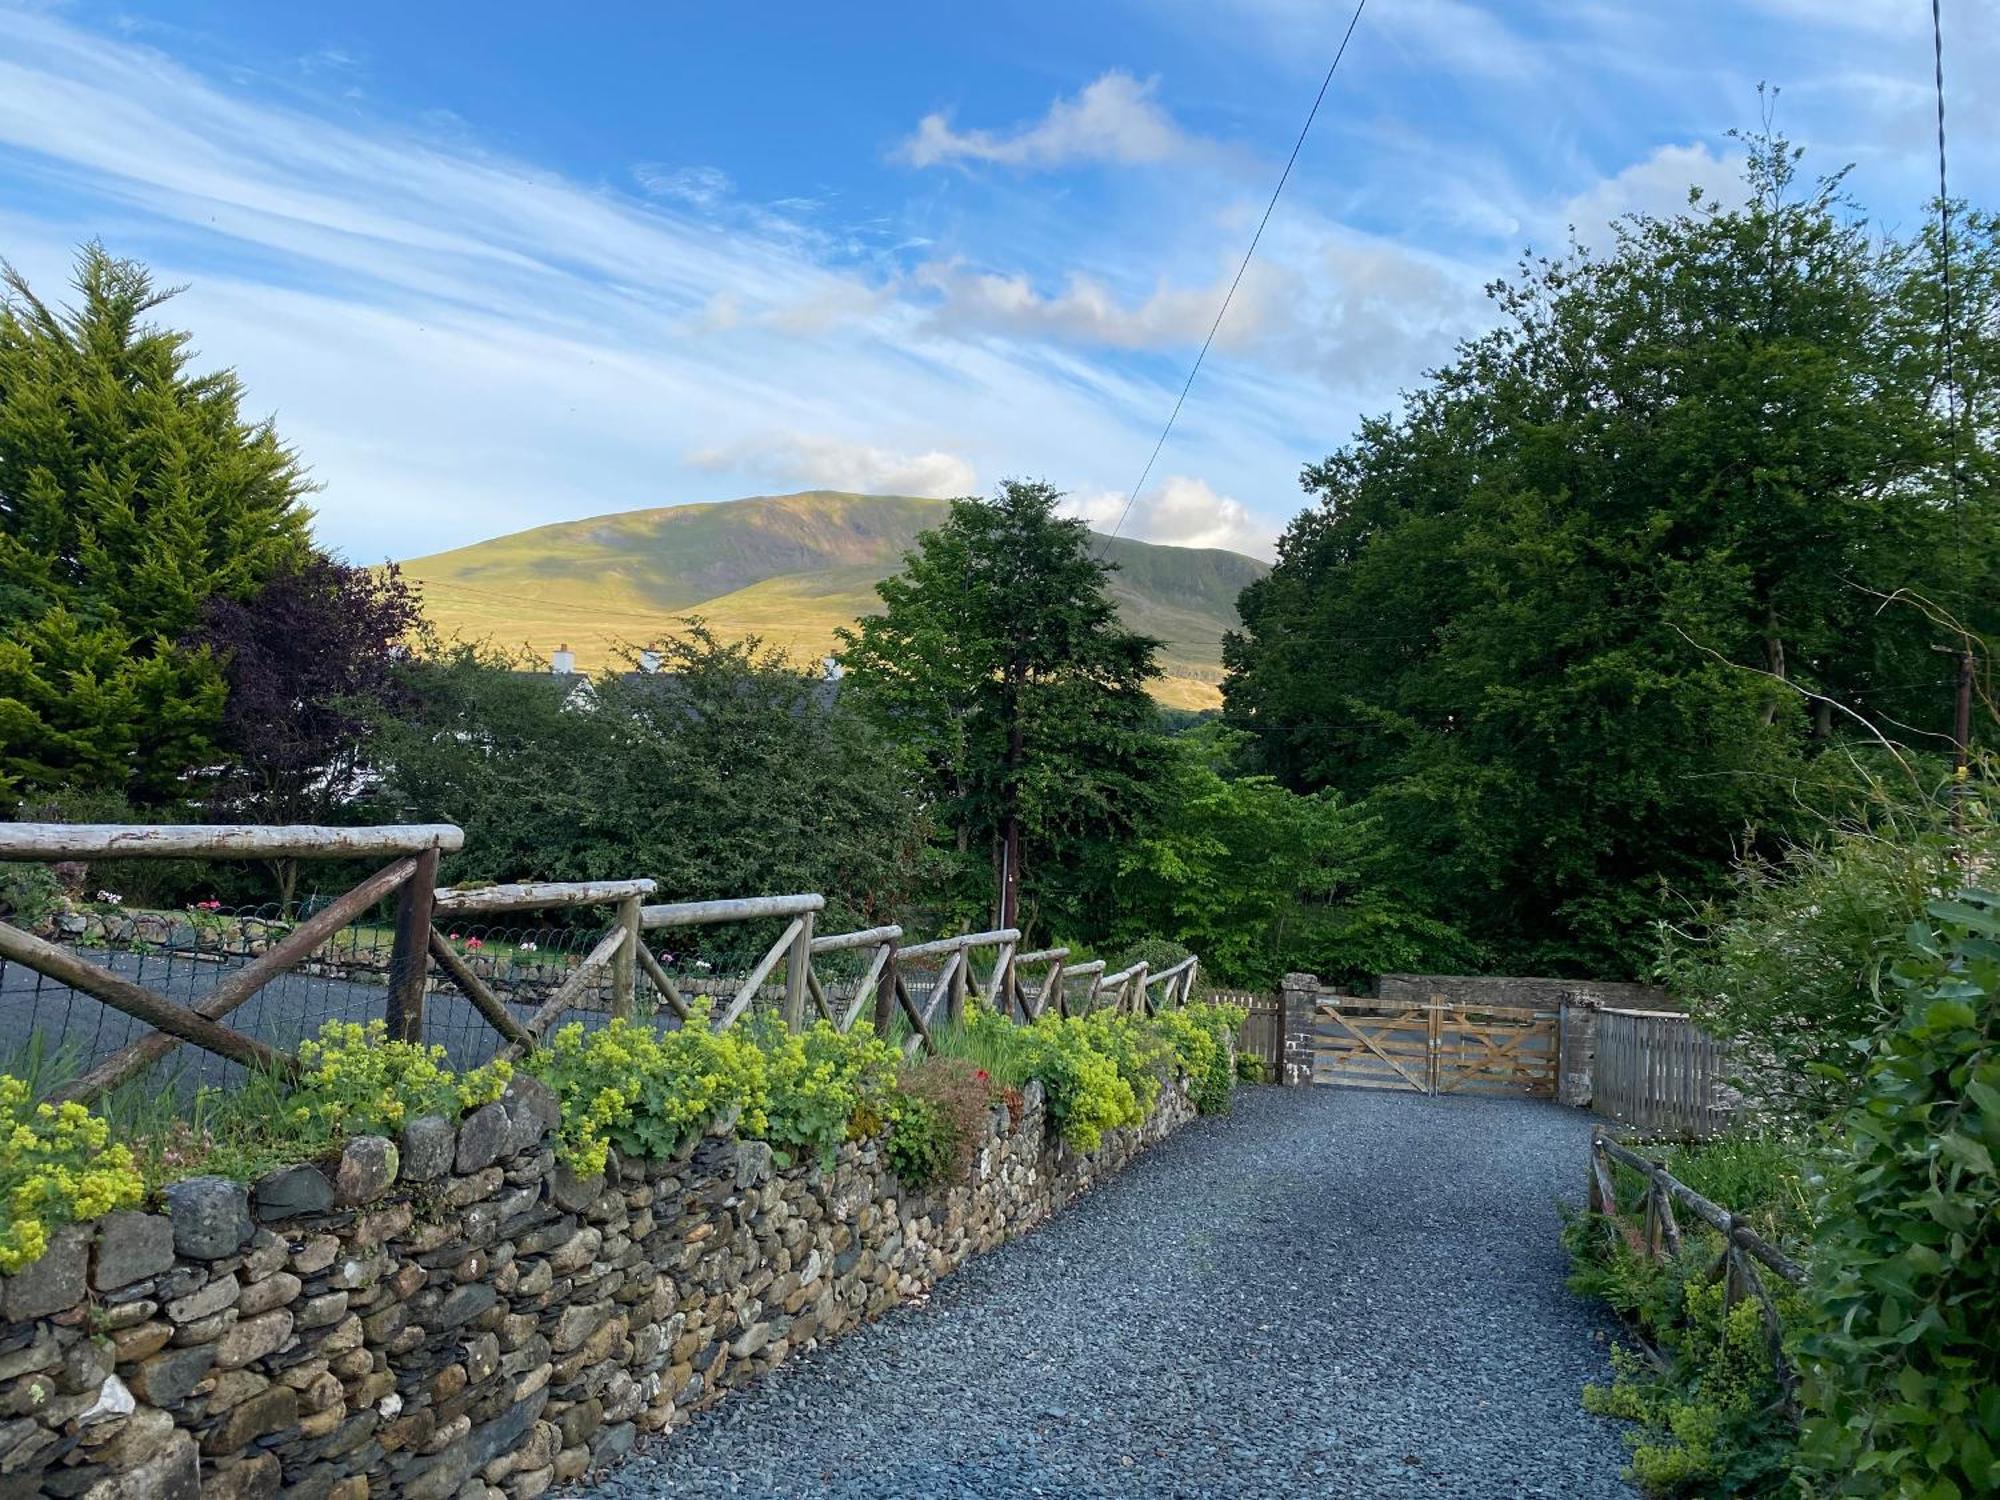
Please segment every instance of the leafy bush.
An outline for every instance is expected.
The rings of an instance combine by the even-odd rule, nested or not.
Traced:
[[[928,1098],[910,1094],[897,1101],[885,1148],[888,1163],[906,1189],[923,1190],[953,1175],[953,1167],[962,1147],[963,1137],[942,1108]]]
[[[1164,1026],[1134,1024],[1133,1018],[1109,1011],[1099,1011],[1078,1019],[1081,1031],[1090,1046],[1110,1060],[1132,1095],[1140,1119],[1152,1110],[1164,1079],[1172,1069],[1177,1048]]]
[[[1149,1018],[1108,1011],[1066,1018],[1045,1014],[1029,1025],[1014,1025],[975,1003],[962,1025],[935,1033],[940,1050],[986,1068],[1000,1084],[1017,1086],[1035,1078],[1043,1084],[1050,1113],[1065,1141],[1078,1150],[1096,1149],[1105,1130],[1142,1123],[1156,1100],[1160,1086],[1176,1070],[1189,1077],[1198,1109],[1208,1113],[1227,1109],[1234,1081],[1229,1044],[1243,1020],[1243,1011],[1231,1006],[1195,1005]]]
[[[900,1095],[893,1104],[886,1150],[890,1164],[906,1187],[921,1189],[947,1179],[960,1180],[968,1174],[975,1152],[983,1136],[996,1088],[990,1072],[961,1057],[929,1057],[904,1069],[899,1080]]]
[[[389,1040],[385,1021],[363,1023],[332,1021],[299,1047],[300,1072],[285,1101],[284,1116],[289,1135],[305,1154],[358,1133],[396,1133],[409,1119],[435,1114],[451,1118],[500,1098],[512,1074],[511,1064],[498,1060],[459,1076],[448,1068],[443,1047]]]
[[[1037,1079],[1043,1084],[1050,1112],[1064,1141],[1076,1150],[1089,1151],[1100,1145],[1104,1130],[1140,1124],[1145,1115],[1131,1086],[1119,1071],[1116,1061],[1093,1044],[1090,1032],[1081,1019],[1045,1015],[1031,1024],[1012,1028],[1013,1051],[1024,1079]],[[996,1018],[995,1025],[1009,1025]]]
[[[1239,1006],[1204,1003],[1162,1013],[1154,1022],[1172,1045],[1180,1070],[1190,1079],[1191,1096],[1200,1114],[1225,1113],[1231,1106],[1235,1076],[1231,1055],[1234,1038],[1239,1034],[1247,1013]]]
[[[1652,1495],[1787,1493],[1797,1442],[1797,1426],[1785,1410],[1759,1302],[1746,1296],[1724,1313],[1724,1285],[1713,1277],[1722,1240],[1700,1221],[1683,1221],[1684,1244],[1680,1255],[1660,1262],[1634,1249],[1596,1216],[1577,1215],[1564,1230],[1572,1257],[1571,1290],[1606,1302],[1634,1329],[1640,1351],[1613,1348],[1614,1384],[1585,1388],[1585,1409],[1637,1423],[1626,1439],[1632,1451],[1631,1477]],[[1743,1137],[1668,1149],[1665,1163],[1675,1176],[1767,1232],[1797,1224],[1798,1158],[1769,1137]],[[1799,1327],[1804,1305],[1791,1288],[1766,1277],[1785,1329]],[[1623,1193],[1637,1183],[1636,1175],[1615,1167],[1614,1180]]]
[[[111,1141],[108,1123],[79,1103],[34,1103],[27,1083],[10,1075],[0,1075],[0,1122],[6,1129],[0,1144],[0,1272],[12,1273],[37,1260],[47,1247],[50,1230],[63,1223],[85,1221],[140,1202],[145,1187],[127,1146]]]
[[[1819,1317],[1806,1342],[1807,1458],[1851,1495],[1913,1497],[1991,1495],[2000,1485],[2000,1171],[2000,894],[1977,889],[1927,904],[1925,920],[1911,925],[1891,977],[1906,1006],[1901,1022],[1874,1044],[1853,1103],[1840,1120],[1841,1153],[1826,1176],[1811,1289]]]
[[[62,888],[51,869],[44,863],[0,863],[0,915],[16,925],[31,926],[58,908],[63,898]]]
[[[1236,1078],[1241,1082],[1260,1085],[1270,1082],[1270,1065],[1266,1059],[1254,1053],[1239,1050],[1235,1055]]]
[[[1681,1317],[1661,1327],[1664,1369],[1628,1350],[1613,1349],[1614,1383],[1609,1387],[1587,1386],[1582,1400],[1586,1410],[1639,1424],[1626,1440],[1632,1452],[1631,1477],[1651,1495],[1771,1493],[1783,1485],[1791,1469],[1792,1429],[1781,1413],[1782,1394],[1777,1384],[1760,1304],[1746,1297],[1725,1310],[1725,1286],[1708,1278],[1706,1266],[1687,1261],[1662,1282],[1680,1292]]]
[[[1731,906],[1703,909],[1689,932],[1669,930],[1662,961],[1666,977],[1705,1028],[1729,1042],[1746,1075],[1740,1082],[1756,1106],[1770,1115],[1817,1121],[1843,1108],[1861,1078],[1855,1054],[1896,1017],[1895,996],[1884,980],[1903,947],[1902,934],[1929,901],[1956,889],[1968,844],[1975,857],[1992,858],[2000,841],[1982,807],[1962,804],[1967,829],[1955,833],[1946,807],[1897,803],[1877,794],[1872,817],[1836,826],[1814,842],[1794,845],[1779,861],[1749,860],[1738,867]]]
[[[766,1057],[751,1038],[732,1030],[718,1034],[709,1029],[706,1006],[697,1004],[681,1029],[660,1033],[618,1017],[591,1033],[576,1022],[561,1028],[551,1043],[530,1056],[526,1067],[555,1090],[563,1106],[559,1146],[565,1161],[585,1176],[604,1170],[610,1146],[631,1157],[669,1157],[697,1137],[718,1119],[734,1113],[741,1132],[755,1137],[765,1129]]]
[[[864,1029],[844,1034],[824,1018],[803,1032],[787,1033],[778,1028],[763,1034],[765,1095],[761,1106],[765,1124],[759,1134],[772,1143],[787,1165],[795,1153],[812,1154],[829,1163],[840,1144],[851,1137],[858,1110],[865,1104],[885,1099],[893,1091],[900,1056],[896,1049]]]

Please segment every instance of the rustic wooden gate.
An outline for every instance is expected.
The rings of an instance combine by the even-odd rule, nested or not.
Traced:
[[[1559,1069],[1558,1012],[1524,1008],[1449,1003],[1439,996],[1422,1001],[1324,995],[1315,1005],[1313,1078],[1315,1083],[1419,1092],[1554,1097]]]

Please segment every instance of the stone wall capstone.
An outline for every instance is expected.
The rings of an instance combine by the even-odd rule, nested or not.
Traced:
[[[49,1254],[0,1284],[0,1500],[35,1495],[103,1500],[365,1500],[527,1500],[627,1455],[642,1434],[662,1432],[801,1351],[845,1334],[1041,1219],[1195,1116],[1184,1082],[1167,1085],[1147,1121],[1080,1155],[1049,1134],[1040,1088],[1029,1085],[1017,1117],[996,1106],[968,1182],[906,1194],[872,1142],[845,1145],[831,1162],[779,1166],[765,1143],[710,1135],[674,1161],[615,1161],[604,1176],[581,1180],[555,1161],[555,1097],[536,1081],[517,1076],[504,1099],[452,1124],[414,1121],[399,1140],[356,1137],[337,1161],[283,1169],[246,1188],[213,1176],[174,1185],[160,1214],[126,1213],[56,1231]]]

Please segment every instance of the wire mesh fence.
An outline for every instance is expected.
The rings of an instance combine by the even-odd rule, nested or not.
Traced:
[[[49,936],[114,973],[180,1004],[195,1005],[326,904],[315,895],[292,903],[226,908],[210,902],[179,912],[108,909],[63,913]],[[230,1014],[230,1026],[288,1054],[331,1021],[364,1023],[383,1019],[395,968],[393,914],[386,902],[322,943],[307,960],[275,977]],[[34,1075],[48,1087],[85,1071],[154,1032],[151,1026],[25,964],[0,961],[0,1057],[11,1072]],[[474,968],[489,977],[497,993],[527,1014],[570,973],[597,934],[587,929],[549,924],[454,924],[448,938]],[[426,1040],[443,1045],[454,1066],[471,1066],[492,1056],[500,1040],[481,1016],[435,973],[430,983],[436,1002],[426,1008]],[[158,1072],[174,1087],[231,1086],[243,1078],[241,1065],[194,1047],[180,1047]]]

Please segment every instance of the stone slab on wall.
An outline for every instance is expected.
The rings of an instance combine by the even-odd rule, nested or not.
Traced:
[[[38,1495],[104,1500],[294,1497],[310,1500],[528,1500],[628,1454],[641,1434],[663,1431],[804,1350],[844,1334],[1041,1219],[1195,1115],[1184,1082],[1166,1086],[1147,1122],[1079,1155],[1050,1135],[1039,1088],[1029,1086],[1017,1118],[996,1108],[968,1183],[906,1194],[872,1142],[845,1145],[831,1162],[778,1167],[767,1144],[711,1136],[677,1161],[615,1163],[607,1176],[581,1181],[554,1160],[554,1096],[519,1077],[505,1098],[452,1127],[441,1120],[415,1121],[399,1142],[359,1137],[337,1162],[278,1171],[247,1190],[217,1177],[174,1185],[162,1214],[127,1213],[57,1231],[51,1253],[0,1285],[0,1499]]]
[[[1678,1009],[1663,988],[1631,982],[1530,977],[1385,974],[1379,977],[1377,991],[1379,998],[1422,1001],[1439,994],[1449,1002],[1558,1009],[1564,1001],[1589,1000],[1605,1006],[1641,1009]]]

